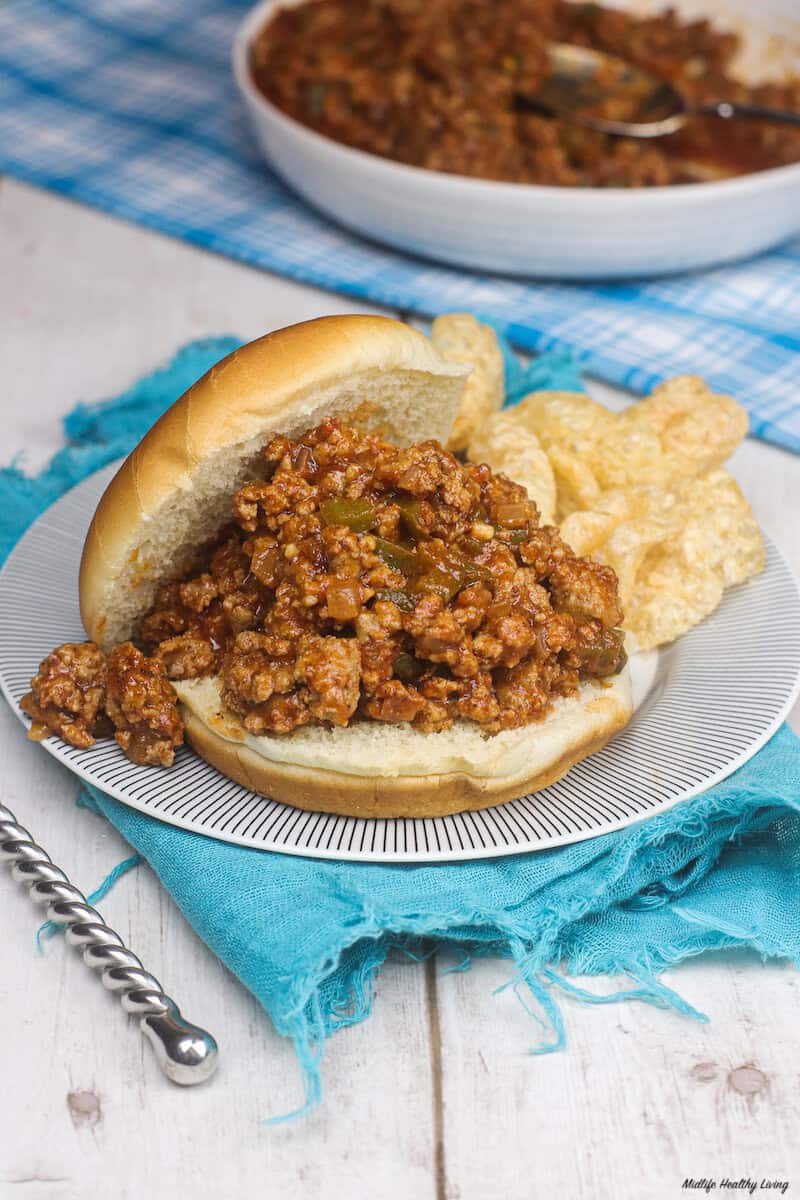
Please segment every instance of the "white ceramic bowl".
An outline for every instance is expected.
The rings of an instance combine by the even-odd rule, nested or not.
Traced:
[[[346,147],[301,125],[268,101],[256,87],[249,71],[249,50],[252,39],[278,7],[300,0],[265,0],[249,13],[236,35],[233,54],[235,76],[263,154],[282,177],[311,204],[355,232],[423,257],[491,272],[566,279],[616,278],[660,274],[710,266],[746,257],[800,233],[800,163],[719,182],[645,189],[581,189],[486,181],[409,166]],[[800,28],[797,21],[797,0],[762,0],[756,12],[749,0],[706,0],[705,5],[682,0],[674,6],[687,17],[712,12],[716,23],[737,29],[747,37],[741,72],[754,76],[789,64],[800,71]],[[611,0],[630,9],[634,1]],[[657,6],[637,3],[637,9]]]

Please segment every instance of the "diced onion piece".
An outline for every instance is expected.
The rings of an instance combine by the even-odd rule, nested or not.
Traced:
[[[328,584],[326,595],[328,613],[335,621],[349,621],[355,619],[359,614],[361,610],[360,585],[358,579],[335,579]]]
[[[531,519],[531,512],[530,505],[523,502],[507,503],[498,505],[496,511],[496,518],[499,525],[507,529],[519,529],[525,527]]]

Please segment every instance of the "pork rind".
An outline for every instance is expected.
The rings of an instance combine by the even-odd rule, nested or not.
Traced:
[[[558,487],[558,515],[561,519],[574,510],[591,508],[604,491],[648,484],[666,486],[677,477],[693,477],[722,464],[746,435],[748,424],[747,413],[729,396],[714,394],[699,377],[682,376],[659,385],[650,396],[617,415],[584,394],[540,391],[525,398],[514,410],[521,424],[538,436],[554,468]]]
[[[519,425],[511,410],[493,413],[480,427],[469,444],[468,457],[472,462],[485,462],[497,473],[501,473],[525,487],[531,500],[535,502],[539,511],[542,524],[551,524],[555,520],[556,486],[553,469],[536,435]]]
[[[621,422],[627,420],[641,429],[649,429],[659,437],[663,453],[669,460],[675,472],[684,475],[697,475],[725,462],[745,437],[748,430],[747,412],[729,396],[712,393],[705,382],[696,376],[681,376],[657,386],[651,395],[635,404],[622,415]]]
[[[604,493],[594,511],[573,512],[561,524],[562,537],[581,555],[591,555],[613,566],[619,578],[620,596],[626,615],[625,626],[634,633],[642,651],[667,642],[687,631],[716,608],[726,587],[743,582],[759,572],[764,566],[764,547],[761,532],[748,504],[734,479],[719,467],[695,478],[674,479],[668,486],[642,487]]]
[[[466,449],[471,439],[483,423],[503,405],[505,397],[503,356],[494,330],[467,313],[449,313],[439,317],[433,322],[431,336],[437,351],[446,360],[470,364],[473,370],[466,380],[461,403],[447,446],[453,452]]]
[[[732,398],[714,394],[699,377],[681,377],[657,386],[652,395],[617,415],[585,395],[554,392],[533,393],[505,415],[517,425],[516,437],[533,434],[538,438],[552,468],[556,489],[555,515],[564,538],[579,555],[589,555],[613,566],[619,578],[621,600],[626,614],[625,625],[643,651],[673,640],[715,610],[726,587],[746,581],[763,568],[765,556],[762,534],[748,504],[732,477],[720,467],[747,433],[747,415]],[[515,433],[512,425],[504,430],[505,443],[512,446]],[[498,468],[514,478],[513,456],[509,454],[509,465]]]
[[[643,650],[672,641],[715,610],[726,587],[743,582],[763,570],[765,553],[761,531],[747,502],[733,478],[725,470],[715,469],[704,476],[679,484],[674,516],[679,527],[671,537],[653,547],[644,562],[631,591],[630,600],[622,599],[630,615],[629,623]]]

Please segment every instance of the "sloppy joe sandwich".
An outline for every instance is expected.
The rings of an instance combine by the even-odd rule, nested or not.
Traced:
[[[80,573],[80,611],[90,642],[62,645],[43,661],[23,702],[36,737],[54,733],[82,748],[112,733],[132,762],[168,767],[184,738],[222,773],[263,794],[304,808],[361,816],[432,816],[499,803],[545,786],[602,745],[630,719],[631,703],[616,575],[610,567],[576,555],[539,513],[523,487],[481,463],[462,463],[444,448],[458,411],[467,368],[441,357],[426,336],[386,317],[333,317],[294,326],[259,339],[222,360],[172,406],[125,461],[100,501],[86,539]]]

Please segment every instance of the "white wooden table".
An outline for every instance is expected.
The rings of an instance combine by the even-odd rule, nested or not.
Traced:
[[[381,973],[372,1019],[331,1039],[326,1052],[323,1107],[299,1123],[268,1129],[261,1121],[301,1101],[299,1075],[290,1046],[276,1036],[258,1004],[196,937],[146,866],[121,881],[101,908],[190,1016],[216,1033],[223,1049],[219,1074],[209,1086],[181,1092],[164,1081],[141,1037],[61,938],[50,941],[42,958],[33,945],[38,912],[5,874],[0,875],[2,962],[0,969],[0,1197],[63,1200],[213,1200],[241,1195],[322,1200],[495,1200],[679,1197],[685,1177],[780,1179],[800,1190],[800,978],[793,969],[740,954],[701,958],[669,973],[667,981],[712,1018],[708,1025],[632,1002],[589,1009],[566,1000],[567,1052],[535,1058],[526,1055],[538,1032],[512,995],[491,996],[508,975],[508,963],[481,962],[466,974],[439,975],[435,966],[391,964]],[[5,180],[0,183],[0,317],[3,387],[0,399],[2,462],[21,450],[33,469],[62,444],[59,418],[78,402],[114,394],[190,338],[225,331],[246,337],[305,318],[366,307],[228,262]],[[81,886],[90,890],[128,850],[111,826],[74,805],[75,781],[25,737],[5,704],[0,709],[0,795]],[[733,468],[763,524],[800,568],[800,461],[750,440],[737,454]]]

